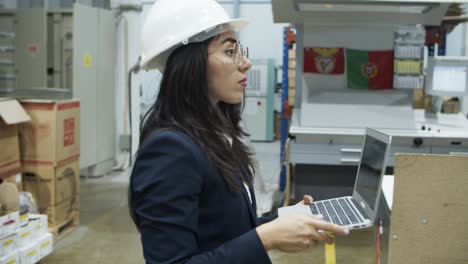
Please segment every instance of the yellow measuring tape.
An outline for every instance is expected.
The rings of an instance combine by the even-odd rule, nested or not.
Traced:
[[[334,235],[329,233],[328,235],[333,238],[333,242],[331,244],[325,243],[325,264],[336,264],[336,260],[335,243],[335,239]]]

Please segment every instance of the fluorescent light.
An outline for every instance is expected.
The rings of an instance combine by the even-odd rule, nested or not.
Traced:
[[[299,11],[329,12],[363,12],[386,13],[400,13],[421,14],[426,12],[432,7],[429,5],[419,5],[415,4],[411,5],[403,4],[404,5],[394,4],[379,4],[375,3],[371,4],[359,4],[351,3],[347,4],[341,3],[337,4],[323,3],[298,3],[297,7]]]

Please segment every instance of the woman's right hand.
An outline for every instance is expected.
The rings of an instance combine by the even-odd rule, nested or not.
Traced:
[[[264,224],[256,228],[258,234],[266,250],[275,249],[287,252],[297,252],[314,245],[317,241],[321,241],[331,243],[332,239],[327,234],[327,232],[344,235],[349,234],[349,230],[345,229],[344,227],[323,221],[316,215],[296,214],[274,220],[274,221]]]

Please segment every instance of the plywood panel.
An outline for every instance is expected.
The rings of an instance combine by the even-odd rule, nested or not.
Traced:
[[[408,154],[397,154],[395,158],[395,180],[394,199],[390,231],[389,254],[389,264],[412,263],[425,263],[464,264],[468,263],[468,161],[468,157],[458,156],[424,155]]]

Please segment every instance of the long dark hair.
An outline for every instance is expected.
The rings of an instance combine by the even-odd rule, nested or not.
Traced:
[[[239,192],[241,187],[239,178],[252,185],[256,164],[251,150],[242,140],[249,135],[240,127],[242,104],[231,104],[220,102],[215,105],[211,103],[208,94],[207,68],[208,56],[208,45],[213,38],[206,41],[184,45],[179,47],[171,53],[167,60],[157,99],[155,103],[144,116],[140,130],[140,146],[153,134],[161,130],[172,129],[181,131],[190,137],[201,149],[213,163],[232,192]],[[135,222],[138,227],[138,221],[133,215],[134,210],[130,209]],[[129,206],[132,208],[130,190],[129,195]],[[231,144],[226,136],[232,139]]]

